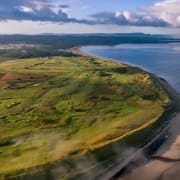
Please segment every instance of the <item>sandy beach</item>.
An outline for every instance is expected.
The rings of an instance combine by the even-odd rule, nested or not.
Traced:
[[[172,159],[172,161],[167,162],[169,161],[157,160],[152,160],[150,161],[146,164],[133,170],[131,173],[124,177],[120,178],[122,180],[171,180],[169,179],[175,180],[179,180],[180,174],[180,160],[179,162],[180,156],[180,113],[179,113],[175,115],[175,117],[170,121],[169,126],[169,136],[166,142],[160,148],[154,156],[158,156],[165,157]]]

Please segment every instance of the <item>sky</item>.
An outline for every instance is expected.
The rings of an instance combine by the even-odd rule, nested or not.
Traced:
[[[92,33],[120,33],[139,32],[155,34],[180,34],[180,0],[128,0],[130,1],[124,0],[0,0],[0,34],[28,34],[51,33]]]

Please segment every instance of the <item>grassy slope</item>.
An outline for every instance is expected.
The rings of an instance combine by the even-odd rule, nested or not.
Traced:
[[[162,89],[145,73],[137,68],[127,67],[118,63],[109,61],[80,56],[78,57],[56,57],[40,59],[14,60],[0,63],[0,163],[0,174],[5,174],[33,167],[57,160],[81,155],[93,150],[104,146],[120,139],[142,128],[155,121],[161,116],[164,111],[164,106],[168,103],[169,99]]]

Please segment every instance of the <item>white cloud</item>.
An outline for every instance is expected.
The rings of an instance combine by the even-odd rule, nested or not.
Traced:
[[[77,22],[81,23],[81,20],[78,20],[74,18],[69,18],[67,13],[70,9],[69,5],[65,4],[61,4],[58,0],[58,2],[53,0],[0,0],[0,21],[7,20],[17,20],[23,21],[21,20],[37,21],[41,21],[43,22],[48,21],[62,23]]]
[[[121,16],[122,14],[122,12],[118,11],[115,12],[115,17],[117,18]]]
[[[60,1],[50,0],[1,0],[0,7],[0,21],[6,20],[35,21],[47,22],[62,23],[79,23],[89,25],[104,25],[102,24],[125,26],[131,26],[154,27],[180,27],[180,0],[159,0],[151,6],[143,9],[139,9],[135,12],[124,10],[125,11],[107,12],[108,11],[103,12],[99,12],[95,14],[91,15],[91,19],[82,19],[72,18],[68,16],[69,12],[71,11],[71,7],[67,4],[61,4]],[[81,11],[84,10],[88,11],[90,7],[86,6],[79,7]]]
[[[29,7],[25,6],[20,6],[19,10],[23,12],[28,12],[26,13],[30,12],[33,12],[33,9]]]
[[[127,11],[105,12],[95,13],[97,14],[92,15],[95,21],[94,22],[102,24],[113,24],[122,25],[143,26],[167,27],[165,26],[173,27],[180,27],[180,0],[162,0],[149,7],[143,9],[139,9],[135,12]]]
[[[144,13],[151,15],[149,16],[157,17],[162,20],[175,27],[180,27],[180,0],[164,0],[156,3],[151,7],[144,10]]]

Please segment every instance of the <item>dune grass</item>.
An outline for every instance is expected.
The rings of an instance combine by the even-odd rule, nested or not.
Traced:
[[[0,63],[0,163],[0,174],[4,175],[46,164],[62,159],[77,156],[82,156],[87,153],[101,147],[120,140],[124,137],[143,128],[156,121],[165,112],[165,106],[169,103],[169,98],[163,90],[148,74],[137,68],[124,65],[115,62],[83,56],[77,56],[75,57],[59,57],[13,60]]]

